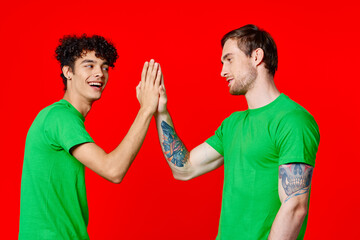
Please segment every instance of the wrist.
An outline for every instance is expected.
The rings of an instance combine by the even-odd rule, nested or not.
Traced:
[[[170,114],[169,113],[166,107],[164,110],[160,111],[156,111],[154,114],[155,118],[156,117],[166,116]]]
[[[154,113],[151,109],[143,107],[140,107],[139,112],[139,114],[146,117],[150,117],[151,118],[154,114]]]

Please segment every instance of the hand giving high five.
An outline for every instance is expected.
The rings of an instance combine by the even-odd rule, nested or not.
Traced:
[[[144,110],[149,111],[153,115],[157,110],[159,99],[159,92],[162,75],[159,63],[156,63],[153,59],[149,62],[145,62],[144,65],[141,76],[141,81],[136,88],[137,98],[141,106]]]

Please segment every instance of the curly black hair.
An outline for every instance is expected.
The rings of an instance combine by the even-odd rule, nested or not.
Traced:
[[[96,35],[89,37],[85,34],[80,36],[72,35],[74,36],[68,35],[64,36],[63,38],[59,40],[59,45],[55,51],[55,55],[56,59],[60,62],[61,69],[65,66],[69,66],[73,71],[75,61],[88,51],[95,51],[95,56],[102,59],[105,59],[108,63],[110,67],[114,67],[114,63],[115,63],[118,57],[117,51],[113,44],[107,41],[104,37]],[[68,89],[67,88],[67,79],[62,72],[61,75],[64,85],[64,90]]]

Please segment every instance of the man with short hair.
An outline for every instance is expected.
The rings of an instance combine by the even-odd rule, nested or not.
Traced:
[[[314,165],[320,137],[318,127],[314,119],[305,109],[277,90],[274,81],[274,76],[277,69],[277,48],[271,36],[266,32],[253,25],[247,25],[230,32],[224,36],[221,42],[223,48],[221,60],[223,64],[221,75],[228,83],[230,94],[235,95],[244,95],[248,104],[248,110],[236,112],[224,120],[213,136],[189,152],[179,138],[174,129],[172,120],[167,110],[167,96],[163,84],[161,85],[158,110],[155,115],[161,147],[175,178],[179,180],[188,180],[209,172],[224,164],[224,181],[222,207],[217,240],[252,239],[303,239],[306,227],[310,185]]]
[[[108,80],[109,74],[109,67],[113,67],[118,56],[115,47],[101,36],[95,35],[91,37],[83,36],[64,36],[56,50],[56,56],[61,65],[63,82],[65,87],[65,93],[63,99],[43,109],[37,116],[29,130],[26,141],[22,178],[19,239],[90,239],[87,232],[88,216],[88,210],[85,184],[84,165],[106,179],[114,183],[121,182],[143,143],[151,118],[157,108],[161,75],[159,65],[152,60],[145,63],[141,77],[141,82],[136,89],[141,108],[127,134],[119,145],[112,152],[108,153],[96,145],[84,127],[84,121],[94,102],[100,98]]]

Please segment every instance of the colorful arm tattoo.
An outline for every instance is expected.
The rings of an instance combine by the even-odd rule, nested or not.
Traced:
[[[279,177],[281,181],[282,186],[287,196],[288,196],[284,202],[288,201],[290,198],[301,195],[306,194],[309,190],[313,171],[313,167],[306,164],[295,163],[293,164],[281,165],[279,171]]]
[[[177,135],[172,127],[164,121],[162,121],[161,124],[162,129],[163,133],[163,140],[162,145],[164,149],[164,153],[166,157],[166,159],[178,167],[184,167],[184,166],[187,162],[189,157],[189,153]]]

